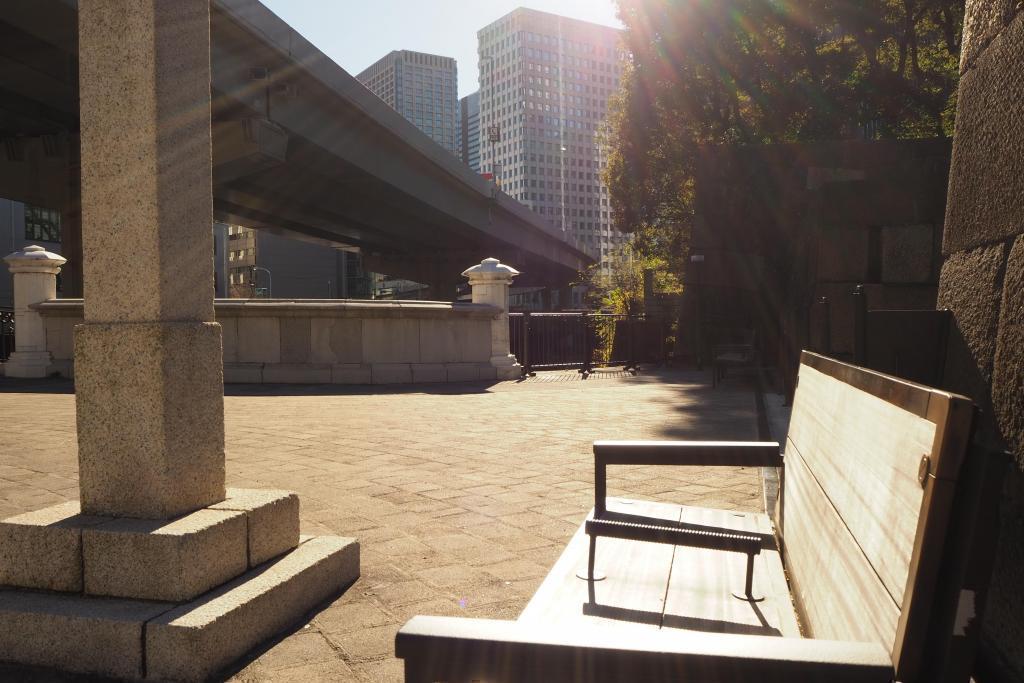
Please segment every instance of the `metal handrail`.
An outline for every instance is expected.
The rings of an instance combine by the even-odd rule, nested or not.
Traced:
[[[665,320],[656,317],[581,311],[545,313],[510,313],[509,318],[511,350],[522,367],[523,376],[533,375],[539,369],[557,369],[576,368],[585,378],[599,367],[622,366],[623,370],[637,371],[641,361],[656,356],[659,363],[665,364],[667,351],[664,339],[666,332]],[[652,342],[655,332],[658,339],[654,344],[657,348],[652,351]]]

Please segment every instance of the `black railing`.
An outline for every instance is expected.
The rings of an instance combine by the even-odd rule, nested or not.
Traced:
[[[14,331],[14,312],[10,310],[0,310],[0,362],[4,362],[8,359],[15,348]]]
[[[522,367],[524,375],[534,374],[535,370],[577,368],[585,377],[598,367],[622,366],[626,370],[637,370],[641,362],[664,364],[667,356],[666,336],[668,331],[663,319],[637,315],[631,316],[614,314],[579,312],[556,313],[512,313],[509,317],[511,350]]]

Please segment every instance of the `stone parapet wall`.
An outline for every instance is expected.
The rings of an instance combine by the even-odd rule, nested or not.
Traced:
[[[249,300],[225,299],[215,301],[215,314],[223,333],[224,378],[226,383],[347,384],[374,384],[447,382],[496,379],[496,369],[491,363],[491,324],[501,309],[481,304],[410,301]],[[47,349],[53,358],[50,373],[73,378],[74,326],[82,322],[83,307],[81,299],[54,299],[33,306],[44,317]]]
[[[1024,4],[1019,0],[968,0],[961,60],[961,78],[943,246],[944,262],[939,283],[938,306],[951,309],[955,321],[946,368],[946,387],[969,395],[982,407],[977,439],[986,448],[1009,452],[1012,460],[1002,487],[998,549],[984,621],[982,665],[986,672],[979,680],[1024,680],[1024,553],[1024,70]]]

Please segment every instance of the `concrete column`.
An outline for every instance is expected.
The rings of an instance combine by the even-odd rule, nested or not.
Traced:
[[[68,140],[67,191],[66,197],[61,207],[61,254],[69,260],[62,269],[62,296],[66,298],[81,298],[83,281],[81,231],[81,192],[80,141],[78,135],[71,135]]]
[[[83,514],[162,519],[199,509],[225,499],[222,340],[213,307],[209,0],[140,0],[127,4],[120,0],[91,0],[79,6],[80,106],[85,322],[75,330],[75,357],[81,505]]]
[[[57,254],[46,251],[42,246],[32,245],[3,258],[13,276],[15,316],[15,350],[5,365],[5,373],[8,377],[31,378],[45,377],[52,358],[46,348],[46,336],[44,322],[41,315],[30,306],[56,297],[56,277],[66,260]]]
[[[472,302],[476,304],[486,304],[500,308],[500,312],[491,322],[491,365],[496,368],[498,379],[514,379],[521,375],[521,367],[510,352],[508,312],[509,308],[509,289],[514,278],[520,273],[509,266],[502,264],[496,258],[486,258],[481,263],[464,271],[462,275],[468,278],[472,291]]]

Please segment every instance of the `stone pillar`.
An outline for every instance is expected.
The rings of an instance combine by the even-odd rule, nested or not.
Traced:
[[[496,368],[498,379],[515,379],[521,375],[521,367],[510,352],[508,312],[509,308],[509,287],[519,272],[509,266],[500,263],[498,259],[486,258],[481,263],[464,271],[462,275],[468,278],[472,291],[472,302],[476,304],[486,304],[500,308],[500,312],[491,322],[491,365]]]
[[[57,254],[46,251],[43,247],[32,245],[3,258],[13,276],[15,316],[15,350],[5,365],[5,373],[8,377],[31,378],[44,378],[51,363],[51,356],[46,347],[46,333],[42,316],[30,306],[56,297],[56,277],[66,260]]]
[[[562,311],[567,310],[572,308],[572,287],[568,285],[558,288],[558,310]]]
[[[159,519],[183,514],[224,500],[225,486],[221,327],[214,322],[213,298],[210,97],[209,0],[143,0],[127,4],[119,0],[90,0],[79,6],[80,108],[85,320],[75,331],[75,356],[81,504],[84,514]]]
[[[359,547],[355,539],[325,536],[300,541],[299,499],[288,491],[225,490],[224,433],[221,328],[213,319],[209,0],[90,0],[79,4],[80,83],[85,323],[76,328],[75,357],[81,505],[74,501],[0,521],[0,648],[4,660],[130,680],[204,681],[353,582],[359,576]]]

